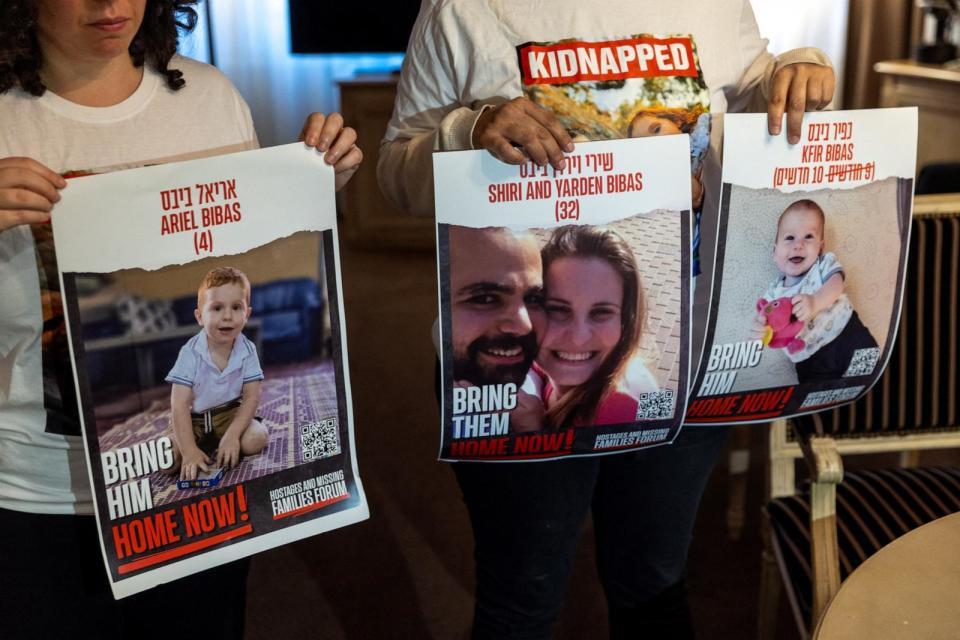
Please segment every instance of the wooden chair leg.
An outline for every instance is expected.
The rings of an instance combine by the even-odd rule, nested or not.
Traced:
[[[832,438],[814,437],[800,444],[812,477],[810,526],[811,540],[811,560],[813,595],[809,629],[815,629],[820,617],[840,587],[839,558],[836,519],[836,489],[843,477],[843,468],[836,443]]]
[[[813,580],[813,596],[810,629],[815,629],[822,614],[839,589],[840,584],[839,565],[839,558],[835,509],[836,493],[836,482],[813,483],[811,490],[811,552]]]
[[[769,452],[768,499],[788,496],[796,494],[795,456],[786,452],[783,444],[786,440],[787,425],[786,420],[776,420],[771,423],[769,433]]]
[[[731,447],[729,455],[728,501],[726,517],[727,532],[728,540],[737,541],[742,537],[745,519],[745,510],[748,475],[750,464],[750,446],[753,426],[748,425],[742,425],[734,428],[731,440]]]

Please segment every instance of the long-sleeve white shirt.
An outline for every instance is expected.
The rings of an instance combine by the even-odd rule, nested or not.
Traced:
[[[527,42],[554,42],[567,39],[598,41],[639,34],[690,34],[696,45],[703,74],[710,93],[711,113],[763,109],[770,80],[777,69],[790,63],[807,62],[829,65],[828,57],[817,49],[797,49],[776,57],[767,52],[748,0],[655,0],[590,0],[425,0],[411,36],[399,86],[394,113],[379,153],[378,176],[382,190],[397,206],[415,215],[433,214],[432,151],[471,149],[472,130],[483,104],[522,96],[520,67],[516,47]],[[703,176],[706,193],[703,211],[716,211],[719,188],[719,157],[722,123],[715,122]]]

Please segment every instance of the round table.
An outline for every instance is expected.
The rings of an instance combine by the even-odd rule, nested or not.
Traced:
[[[827,608],[813,636],[815,640],[955,640],[960,637],[960,513],[944,517],[920,527],[897,539],[869,558],[849,576]]]

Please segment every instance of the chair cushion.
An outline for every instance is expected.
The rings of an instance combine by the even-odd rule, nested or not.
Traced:
[[[898,537],[917,527],[941,517],[960,511],[960,467],[919,467],[921,468],[866,470],[845,473],[843,481],[837,488],[837,531],[841,580],[845,579],[868,557]],[[785,581],[792,592],[791,597],[800,609],[804,620],[809,620],[812,596],[810,545],[810,486],[807,482],[797,495],[772,500],[765,508],[772,526],[775,550],[780,565],[788,574]]]

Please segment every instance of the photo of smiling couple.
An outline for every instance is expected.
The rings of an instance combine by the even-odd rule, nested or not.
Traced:
[[[545,229],[477,228],[440,224],[449,264],[449,359],[452,380],[451,425],[454,438],[547,432],[587,427],[630,426],[639,421],[673,419],[682,360],[687,358],[681,317],[685,310],[681,302],[681,212],[657,211],[601,225],[563,225]],[[489,423],[471,417],[490,411],[500,418]]]

